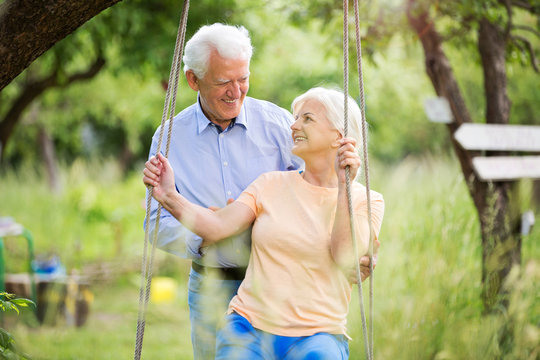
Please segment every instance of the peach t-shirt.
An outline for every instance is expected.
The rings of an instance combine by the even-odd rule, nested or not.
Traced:
[[[250,185],[237,200],[249,206],[256,215],[252,233],[251,255],[245,278],[229,306],[229,313],[235,312],[243,316],[256,328],[276,335],[287,336],[308,336],[321,332],[346,335],[346,323],[351,291],[351,286],[332,258],[330,251],[330,240],[335,214],[338,189],[318,187],[306,182],[297,171],[283,172],[276,171],[263,174]],[[353,183],[353,197],[356,221],[367,221],[367,205],[365,187],[358,183]],[[371,191],[373,229],[378,237],[384,210],[383,195]],[[369,240],[358,237],[358,245],[363,253],[367,252]]]

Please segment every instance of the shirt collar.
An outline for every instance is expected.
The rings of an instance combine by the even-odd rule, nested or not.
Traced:
[[[197,97],[197,108],[196,113],[198,130],[198,134],[200,134],[209,127],[213,126],[211,121],[205,115],[200,104],[200,93]],[[245,98],[244,103],[239,114],[236,118],[234,122],[233,126],[240,125],[247,130],[247,118],[245,108]]]

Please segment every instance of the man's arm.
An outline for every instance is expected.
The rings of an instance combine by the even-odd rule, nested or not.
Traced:
[[[202,255],[200,249],[202,242],[202,238],[195,234],[185,227],[166,210],[162,208],[160,216],[157,238],[157,247],[176,256],[187,259],[200,259]],[[151,199],[151,205],[150,214],[144,221],[144,228],[148,227],[150,241],[154,241],[154,233],[156,222],[158,203],[155,199]],[[156,131],[152,139],[152,144],[149,153],[149,159],[157,153],[157,146],[160,126]],[[162,151],[164,151],[164,145],[162,145]],[[148,195],[148,189],[146,194]]]
[[[161,212],[156,246],[162,250],[182,258],[189,259],[199,259],[202,255],[199,248],[202,246],[202,238],[195,234],[185,227],[166,210],[162,208]],[[155,229],[158,203],[153,198],[152,201],[150,216],[144,222],[145,230],[148,225],[150,242],[154,240],[154,233]]]

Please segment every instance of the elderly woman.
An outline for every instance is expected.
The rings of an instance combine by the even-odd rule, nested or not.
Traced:
[[[176,191],[171,167],[161,154],[150,159],[146,164],[143,181],[154,188],[153,196],[182,223],[204,239],[203,245],[208,245],[242,231],[253,223],[251,256],[244,281],[230,304],[224,327],[219,333],[216,359],[348,359],[348,346],[346,323],[352,287],[346,276],[354,266],[355,258],[366,254],[369,241],[369,231],[365,186],[353,182],[352,193],[359,253],[354,254],[351,237],[345,179],[345,168],[349,165],[351,177],[355,178],[361,163],[355,147],[361,137],[359,130],[361,115],[359,108],[353,99],[349,98],[350,137],[343,137],[343,93],[325,88],[314,88],[295,99],[292,105],[295,121],[291,127],[294,144],[292,152],[305,161],[305,171],[287,171],[266,173],[257,178],[233,203],[215,212],[189,202]],[[380,229],[384,208],[382,195],[372,191],[372,223],[376,239]]]

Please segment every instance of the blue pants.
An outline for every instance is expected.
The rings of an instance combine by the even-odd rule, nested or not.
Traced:
[[[188,302],[190,314],[191,332],[194,360],[214,360],[215,355],[216,339],[217,332],[224,322],[225,315],[230,301],[237,292],[238,288],[241,284],[241,280],[223,280],[207,275],[202,275],[192,269],[189,276],[188,289]]]
[[[346,360],[349,356],[348,342],[345,336],[325,333],[318,333],[311,336],[297,337],[278,336],[256,329],[243,317],[235,313],[226,316],[226,325],[219,331],[217,341],[216,360],[255,360],[259,359],[270,360]]]

